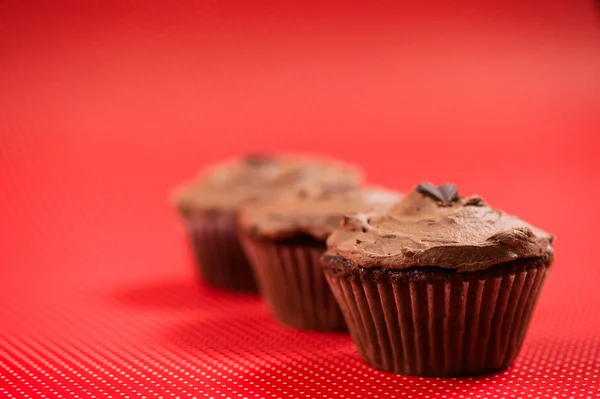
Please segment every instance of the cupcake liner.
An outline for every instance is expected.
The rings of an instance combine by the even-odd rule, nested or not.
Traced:
[[[547,265],[504,271],[497,269],[492,273],[464,273],[446,274],[446,278],[395,278],[370,269],[362,269],[357,273],[338,273],[325,266],[326,277],[346,319],[350,333],[362,358],[376,368],[396,373],[423,376],[453,376],[483,374],[505,369],[511,365],[521,348],[540,290],[548,269]]]
[[[309,245],[305,244],[293,245],[278,243],[272,243],[243,236],[241,240],[249,258],[258,282],[260,293],[277,320],[286,325],[297,328],[318,330],[341,331],[346,331],[345,321],[325,279],[319,260],[325,249],[325,245]]]
[[[216,287],[229,290],[248,292],[257,292],[257,285],[250,266],[239,240],[235,220],[226,216],[196,216],[185,219],[185,221],[195,258],[197,268],[202,279],[209,284]]]

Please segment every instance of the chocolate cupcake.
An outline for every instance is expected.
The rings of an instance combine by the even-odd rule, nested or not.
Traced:
[[[360,355],[366,362],[379,369],[397,373],[422,376],[456,376],[488,373],[508,368],[519,352],[544,280],[553,261],[552,236],[512,216],[492,208],[477,196],[467,198],[458,196],[456,188],[449,184],[438,187],[424,182],[402,201],[385,212],[372,216],[358,215],[345,219],[342,226],[328,238],[328,250],[321,260],[327,280],[340,306]]]
[[[176,191],[173,197],[177,209],[187,228],[199,272],[204,281],[214,286],[231,290],[257,292],[256,283],[247,259],[238,239],[236,219],[240,208],[245,205],[275,198],[289,190],[293,190],[308,186],[354,187],[360,182],[362,175],[359,170],[349,165],[327,159],[319,158],[280,156],[249,156],[213,166],[199,175],[195,180],[184,185]]]
[[[319,263],[319,259],[326,249],[326,240],[330,233],[337,228],[344,214],[387,207],[398,201],[400,197],[397,193],[380,189],[368,188],[356,190],[325,189],[318,186],[295,193],[271,202],[245,208],[240,215],[241,240],[250,260],[258,282],[261,294],[278,321],[286,325],[298,328],[322,330],[345,330],[346,326],[337,304],[328,286]]]

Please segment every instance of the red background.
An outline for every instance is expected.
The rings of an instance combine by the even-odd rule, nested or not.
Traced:
[[[0,345],[0,396],[84,397],[90,395],[120,397],[192,396],[209,397],[380,397],[391,394],[417,398],[432,395],[487,397],[595,397],[600,395],[600,305],[596,234],[600,219],[596,204],[600,195],[600,17],[591,1],[466,2],[447,4],[429,1],[410,6],[401,2],[370,4],[352,1],[337,5],[306,1],[299,5],[253,2],[225,5],[221,2],[36,2],[0,0]],[[406,190],[421,180],[456,183],[463,194],[479,193],[495,205],[556,234],[557,260],[542,295],[521,355],[512,369],[496,376],[458,380],[417,379],[391,375],[371,369],[360,360],[347,336],[288,330],[275,324],[258,298],[218,293],[196,285],[182,231],[166,199],[170,189],[204,165],[243,152],[273,150],[322,152],[362,164],[372,182]]]

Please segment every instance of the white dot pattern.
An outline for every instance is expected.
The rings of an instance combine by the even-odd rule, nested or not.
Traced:
[[[600,385],[597,380],[600,367],[600,336],[592,333],[574,337],[561,337],[555,323],[575,323],[577,319],[582,327],[593,327],[597,321],[591,309],[582,309],[578,315],[565,308],[551,309],[542,305],[533,322],[533,330],[515,365],[509,371],[489,376],[455,379],[418,378],[389,374],[371,368],[359,358],[349,337],[343,334],[307,332],[280,327],[271,318],[263,304],[255,297],[220,293],[182,280],[169,284],[161,283],[114,294],[99,301],[94,293],[80,293],[79,301],[86,301],[86,314],[81,312],[81,304],[75,309],[8,306],[2,314],[3,330],[0,336],[0,392],[7,398],[25,397],[68,398],[92,397],[137,398],[168,397],[261,398],[299,397],[312,398],[383,398],[396,395],[408,398],[437,397],[510,398],[593,398],[600,394]]]
[[[455,379],[420,378],[389,374],[372,368],[359,358],[349,335],[287,329],[276,324],[258,297],[229,294],[198,286],[184,267],[184,240],[172,233],[178,222],[164,200],[166,189],[174,180],[175,171],[165,172],[172,159],[164,155],[161,138],[144,143],[130,137],[130,147],[123,151],[107,138],[80,142],[78,136],[46,136],[35,133],[4,135],[0,151],[0,170],[6,195],[0,195],[0,397],[13,398],[342,398],[521,398],[600,398],[600,297],[596,283],[600,280],[600,268],[592,261],[597,257],[595,232],[583,229],[599,225],[596,195],[584,195],[583,184],[557,183],[563,174],[537,176],[546,187],[572,187],[570,193],[584,205],[551,215],[557,239],[557,259],[545,284],[522,351],[511,369],[495,375]],[[544,200],[548,209],[556,209],[570,198],[561,190]],[[138,165],[131,158],[138,150],[145,154],[146,163]],[[481,193],[494,187],[481,187]]]

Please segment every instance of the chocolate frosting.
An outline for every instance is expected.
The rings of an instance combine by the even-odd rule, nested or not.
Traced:
[[[323,242],[340,224],[345,214],[350,214],[358,212],[368,212],[379,209],[385,209],[391,206],[401,198],[399,193],[375,187],[368,187],[354,190],[316,188],[311,190],[301,190],[279,198],[273,201],[246,207],[241,211],[239,221],[241,229],[254,236],[276,240],[306,235]]]
[[[553,236],[501,211],[491,208],[479,196],[463,197],[453,194],[450,187],[437,192],[426,185],[420,185],[407,197],[384,212],[373,215],[358,214],[344,219],[344,224],[328,238],[328,255],[339,255],[363,267],[384,267],[398,269],[420,266],[434,266],[456,269],[461,272],[485,269],[493,265],[521,258],[539,257],[551,252]]]
[[[355,166],[324,158],[308,157],[255,155],[248,156],[219,164],[201,172],[194,180],[185,184],[175,191],[173,199],[180,212],[185,215],[196,212],[205,213],[215,212],[236,214],[241,206],[275,198],[291,190],[322,186],[347,188],[357,186],[362,179],[362,172]]]

